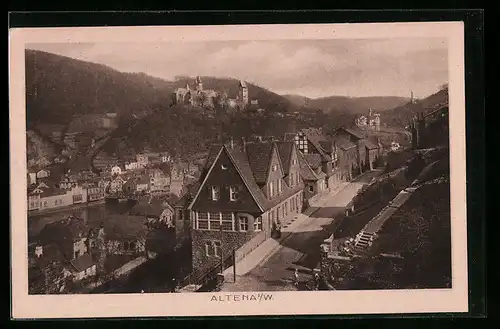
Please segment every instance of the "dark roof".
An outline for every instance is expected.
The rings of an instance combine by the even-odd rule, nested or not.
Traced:
[[[355,146],[357,145],[339,136],[337,136],[333,138],[335,142],[338,147],[344,150],[346,150],[357,147]]]
[[[317,150],[323,159],[327,160],[331,160],[329,155],[330,151],[329,149],[325,149],[322,144],[329,142],[327,138],[322,132],[322,131],[316,128],[309,128],[307,129],[303,129],[302,131],[305,135],[308,140]],[[330,146],[329,148],[331,148],[331,143]]]
[[[210,167],[211,167],[217,156],[220,150],[221,150],[222,144],[213,144],[209,149],[208,154],[205,165],[204,170],[208,171]]]
[[[106,238],[110,240],[137,239],[145,238],[147,233],[146,222],[146,218],[143,216],[118,214],[114,214],[107,217],[106,221],[104,223],[104,227]]]
[[[240,174],[242,178],[258,205],[262,208],[267,208],[265,207],[267,200],[261,189],[259,187],[256,181],[246,154],[242,152],[239,148],[234,148],[224,147],[224,148]]]
[[[359,129],[349,128],[342,127],[338,129],[337,132],[342,130],[346,132],[352,136],[353,136],[358,139],[362,139],[366,137],[364,135],[361,131],[357,130]]]
[[[302,178],[302,179],[310,181],[316,181],[321,178],[314,172],[314,171],[308,163],[301,152],[297,152],[299,165],[300,169],[300,174]]]
[[[267,180],[268,171],[271,159],[271,155],[273,150],[273,143],[264,142],[262,143],[248,143],[246,146],[246,151],[248,158],[248,162],[251,168],[255,181],[259,184],[264,184]]]
[[[85,254],[71,261],[71,265],[75,268],[77,272],[81,272],[89,268],[95,264],[92,259],[92,256],[89,254]]]
[[[378,149],[379,147],[379,146],[370,140],[369,139],[365,139],[364,142],[365,146],[369,149]]]
[[[304,154],[303,156],[311,168],[316,169],[320,167],[321,167],[321,155],[319,154]]]
[[[295,146],[294,142],[290,141],[285,141],[287,142],[277,142],[276,144],[278,148],[278,152],[283,166],[283,170],[285,175],[288,175],[290,166],[292,151]]]

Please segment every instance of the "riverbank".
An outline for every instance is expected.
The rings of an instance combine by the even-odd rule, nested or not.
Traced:
[[[64,212],[68,211],[75,210],[82,208],[96,206],[105,204],[105,199],[101,199],[103,200],[99,200],[90,202],[74,204],[70,206],[66,206],[62,207],[46,209],[42,210],[32,210],[28,212],[28,218],[32,217],[36,217],[54,214],[56,214],[60,212]]]

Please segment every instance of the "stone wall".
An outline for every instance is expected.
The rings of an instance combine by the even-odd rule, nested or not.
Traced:
[[[192,230],[192,253],[193,271],[202,272],[211,268],[215,267],[221,263],[221,258],[216,256],[207,256],[205,252],[205,241],[221,241],[222,257],[225,258],[229,256],[233,253],[233,250],[237,250],[259,233],[260,232],[232,232],[226,231],[222,232],[218,231]]]

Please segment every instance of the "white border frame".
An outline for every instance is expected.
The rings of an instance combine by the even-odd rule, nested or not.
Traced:
[[[234,315],[365,314],[448,312],[468,312],[467,257],[465,137],[464,30],[464,22],[426,22],[422,23],[378,23],[275,25],[199,26],[165,27],[112,27],[11,29],[9,34],[10,128],[10,174],[12,213],[11,221],[12,245],[12,317],[17,318],[134,317],[165,316],[211,316]],[[26,158],[24,60],[25,43],[108,42],[155,42],[188,41],[306,39],[352,39],[430,37],[446,37],[449,48],[449,87],[450,119],[452,267],[452,289],[418,290],[289,292],[272,292],[273,301],[212,301],[212,295],[224,297],[228,294],[214,293],[104,295],[28,295],[27,262],[27,245]]]

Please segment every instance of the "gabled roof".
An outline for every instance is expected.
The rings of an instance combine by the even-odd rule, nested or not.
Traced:
[[[323,146],[324,144],[329,142],[328,138],[318,129],[316,128],[309,128],[307,129],[303,129],[302,131],[308,140],[317,150],[323,159],[327,160],[327,161],[331,160],[330,156],[329,156],[331,145],[332,144],[328,144],[330,145],[329,149],[325,149]]]
[[[247,143],[246,148],[246,152],[248,156],[248,162],[256,182],[259,184],[264,184],[266,183],[273,150],[273,143],[264,142],[262,143]]]
[[[89,268],[95,264],[92,259],[92,256],[89,254],[82,254],[84,255],[78,257],[70,262],[71,264],[77,272],[81,272],[84,271]]]
[[[255,175],[250,164],[250,159],[254,156],[258,155],[256,150],[261,150],[268,154],[268,159],[261,159],[262,163],[267,163],[268,168],[274,147],[272,143],[267,143],[271,145],[268,145],[262,148],[258,147],[252,148],[251,144],[247,144],[246,147],[247,152],[245,152],[239,147],[230,147],[226,145],[220,146],[217,155],[214,159],[203,181],[199,187],[196,195],[192,200],[189,206],[190,209],[196,201],[201,191],[213,168],[216,161],[222,152],[225,152],[234,166],[255,202],[261,211],[268,209],[273,206],[302,189],[300,185],[290,188],[285,184],[282,194],[270,200],[266,198],[263,192],[257,183]],[[254,164],[255,168],[262,169]],[[250,146],[251,151],[249,152],[248,146]],[[260,170],[259,175],[263,174]],[[278,160],[280,161],[280,156],[278,156]]]
[[[358,129],[352,128],[340,127],[342,128],[337,129],[337,131],[335,132],[344,131],[358,139],[362,139],[365,138],[364,134],[360,131]]]
[[[318,176],[308,163],[301,152],[297,152],[298,159],[300,170],[300,174],[303,180],[316,181],[320,179],[320,176]]]
[[[316,170],[316,169],[321,167],[321,162],[322,164],[321,157],[319,154],[304,154],[303,156],[304,158],[312,169]]]
[[[241,80],[239,82],[240,87],[245,88],[247,88],[247,85],[245,81]]]
[[[289,172],[291,160],[293,148],[295,147],[295,143],[292,141],[286,141],[284,142],[277,142],[276,144],[278,148],[278,151],[283,168],[284,174],[288,176]]]

